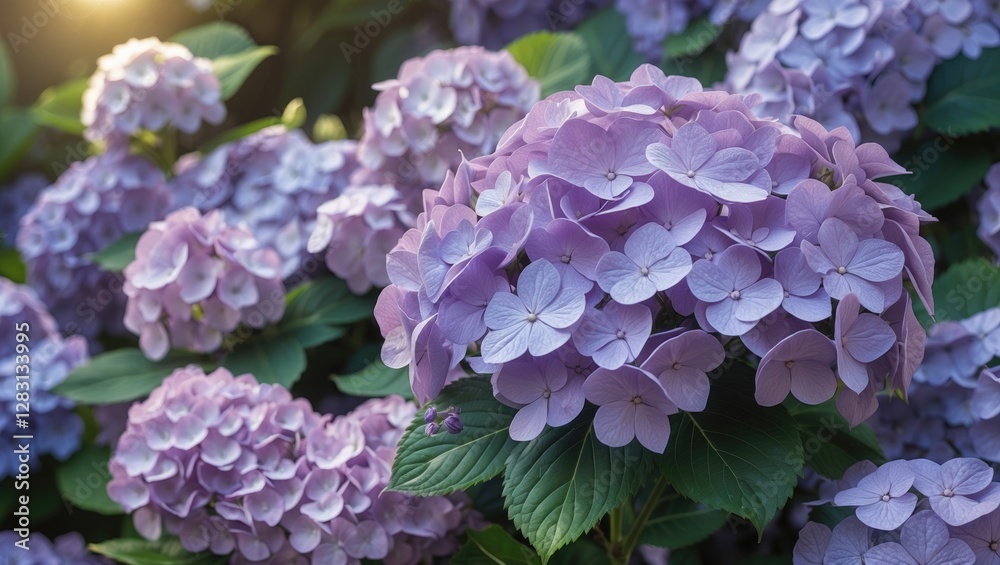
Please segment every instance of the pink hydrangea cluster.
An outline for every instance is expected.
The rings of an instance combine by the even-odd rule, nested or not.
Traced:
[[[666,76],[657,68],[644,64],[623,84],[598,76],[591,85],[548,97],[505,133],[494,154],[463,163],[438,192],[425,195],[425,210],[388,257],[389,286],[381,295],[375,313],[386,341],[381,356],[389,367],[408,366],[414,394],[422,401],[434,398],[448,381],[464,376],[463,359],[478,373],[492,374],[496,400],[518,409],[509,431],[515,440],[531,440],[547,426],[557,427],[572,421],[588,402],[596,405],[595,436],[611,447],[637,439],[650,450],[663,452],[670,434],[669,414],[705,408],[711,385],[709,374],[729,357],[758,356],[756,402],[767,407],[782,402],[789,393],[810,405],[836,398],[837,407],[853,425],[875,412],[879,390],[905,391],[923,351],[924,335],[902,283],[907,277],[931,312],[933,256],[917,230],[932,218],[898,188],[875,179],[903,172],[878,144],[857,145],[844,127],[830,131],[804,117],[789,127],[757,117],[752,110],[761,97],[703,90],[696,79]]]
[[[126,148],[118,148],[74,164],[53,184],[41,192],[31,208],[22,218],[16,244],[27,267],[28,282],[37,292],[58,322],[63,333],[96,336],[103,328],[120,334],[125,300],[121,293],[121,278],[102,269],[90,259],[90,254],[101,251],[125,235],[145,230],[150,221],[160,218],[173,204],[162,172],[145,158],[129,154]]]
[[[194,154],[183,157],[177,165],[177,176],[169,182],[178,202],[196,207],[203,212],[221,209],[228,224],[245,226],[262,245],[275,249],[282,258],[281,275],[287,279],[302,267],[307,256],[306,243],[316,224],[316,209],[324,202],[342,193],[351,174],[357,169],[356,142],[345,140],[314,144],[299,130],[288,130],[283,126],[271,126],[232,143],[224,144],[200,159]]]
[[[194,208],[187,207],[172,213],[163,221],[153,222],[138,241],[135,260],[125,268],[124,292],[128,298],[125,315],[125,326],[140,337],[140,347],[149,359],[161,360],[172,347],[203,352],[214,352],[223,344],[223,335],[234,330],[241,324],[259,329],[280,319],[284,311],[285,290],[281,279],[280,258],[273,249],[262,247],[249,231],[226,224],[221,211],[216,210],[203,215]]]
[[[212,62],[207,59],[193,56],[187,47],[174,43],[164,43],[155,38],[130,40],[113,48],[112,53],[98,58],[98,69],[91,77],[83,97],[81,120],[87,128],[85,134],[92,141],[104,140],[115,142],[123,140],[141,129],[157,131],[169,125],[187,133],[195,133],[204,121],[214,124],[220,123],[227,112],[222,101],[219,82],[212,71]]]
[[[307,401],[293,398],[283,386],[260,384],[250,375],[235,377],[222,367],[207,375],[195,366],[175,370],[146,400],[131,406],[127,429],[117,446],[110,465],[113,478],[108,487],[109,496],[132,514],[137,530],[148,539],[157,539],[164,530],[178,536],[188,551],[225,555],[235,551],[232,563],[270,562],[359,564],[362,559],[381,560],[389,564],[414,565],[428,556],[447,555],[457,549],[456,535],[469,514],[465,495],[419,498],[385,490],[399,438],[417,411],[414,405],[397,396],[367,401],[351,413],[332,419],[314,412]]]

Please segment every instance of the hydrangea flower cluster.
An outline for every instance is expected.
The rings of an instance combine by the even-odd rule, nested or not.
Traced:
[[[901,284],[905,273],[931,312],[933,260],[929,245],[917,234],[920,223],[931,219],[910,196],[876,178],[902,172],[878,144],[856,145],[844,128],[828,131],[810,119],[798,118],[791,129],[756,117],[751,109],[760,98],[704,90],[695,79],[665,76],[657,68],[644,64],[623,84],[598,76],[592,84],[542,101],[504,135],[495,154],[467,162],[434,194],[425,195],[425,211],[388,256],[389,287],[380,295],[375,314],[386,340],[381,357],[389,367],[409,366],[412,389],[420,402],[434,398],[447,381],[463,375],[460,365],[470,348],[482,355],[469,361],[475,372],[492,374],[496,399],[519,409],[510,430],[514,439],[531,440],[545,428],[571,422],[588,401],[599,406],[595,419],[596,437],[612,447],[637,439],[649,449],[662,452],[668,442],[670,413],[703,410],[710,390],[708,373],[721,364],[733,336],[758,357],[756,402],[770,407],[790,394],[811,405],[837,397],[837,407],[853,425],[871,416],[878,404],[875,393],[884,387],[905,391],[922,354],[924,335]]]
[[[62,333],[95,336],[103,329],[120,333],[124,304],[120,278],[104,271],[88,258],[88,254],[102,250],[125,235],[144,230],[150,221],[157,219],[171,206],[172,200],[161,171],[147,159],[129,154],[124,147],[73,164],[53,185],[43,190],[27,214],[22,218],[16,246],[26,264],[28,282],[37,292],[61,326]]]
[[[30,553],[16,546],[14,543],[22,539],[17,533],[11,530],[0,532],[0,557],[5,564],[54,565],[112,565],[112,561],[106,558],[89,553],[83,536],[76,532],[64,534],[51,541],[39,532],[32,532],[30,538]]]
[[[970,458],[957,458],[939,464],[925,459],[891,461],[879,467],[866,461],[853,465],[836,485],[833,503],[838,506],[856,507],[855,516],[848,517],[833,529],[817,523],[810,523],[802,530],[794,552],[794,564],[857,562],[860,557],[867,564],[911,563],[926,564],[991,563],[1000,558],[997,542],[1000,531],[1000,483],[993,482],[994,470],[981,460]]]
[[[124,292],[128,298],[124,321],[126,328],[140,337],[140,349],[152,360],[161,360],[171,347],[211,353],[222,347],[223,335],[236,329],[241,323],[254,328],[261,328],[280,319],[284,311],[285,290],[281,278],[279,257],[273,249],[262,247],[249,231],[226,224],[221,211],[216,210],[203,215],[194,208],[186,207],[170,214],[163,221],[153,222],[137,243],[135,260],[125,268]]]
[[[874,417],[868,422],[875,432],[883,451],[888,459],[927,459],[940,463],[958,457],[981,457],[973,445],[970,427],[977,421],[970,404],[975,389],[966,388],[953,382],[935,385],[923,382],[913,382],[909,388],[907,403],[897,398],[879,397],[880,405]]]
[[[74,403],[49,391],[62,382],[72,369],[89,360],[86,339],[81,336],[74,336],[64,339],[60,335],[55,322],[32,289],[0,277],[0,380],[0,447],[4,455],[0,459],[0,479],[18,474],[19,465],[15,435],[24,434],[34,435],[31,445],[33,456],[30,461],[32,468],[37,468],[41,455],[51,455],[62,462],[79,449],[84,425],[82,419],[72,411]],[[16,413],[30,413],[28,428],[17,428]],[[26,324],[28,341],[19,341],[16,337],[22,324]],[[25,402],[24,397],[18,399],[18,393],[28,393],[30,409],[17,407],[19,402]],[[16,375],[30,375],[30,379],[17,379]]]
[[[218,209],[222,211],[227,224],[246,227],[262,245],[273,248],[281,257],[281,275],[286,279],[296,272],[308,256],[306,243],[316,224],[316,209],[324,202],[342,193],[351,174],[357,169],[356,141],[330,141],[315,145],[299,130],[288,131],[284,126],[276,125],[254,133],[237,141],[222,145],[200,159],[195,153],[184,157],[177,164],[177,176],[169,182],[178,204],[194,206],[203,212]]]
[[[0,245],[11,246],[16,240],[20,218],[24,216],[35,201],[40,192],[51,183],[45,176],[37,173],[27,173],[15,179],[13,183],[0,187]]]
[[[758,92],[766,102],[760,114],[788,121],[793,114],[809,115],[829,128],[845,126],[857,140],[863,132],[866,139],[880,139],[885,145],[894,145],[918,123],[914,105],[923,98],[926,80],[937,63],[961,53],[975,60],[984,48],[1000,45],[994,10],[986,0],[958,0],[947,2],[912,0],[888,3],[872,0],[775,0],[753,21],[750,31],[743,36],[738,50],[728,56],[727,87],[739,92]]]
[[[931,327],[926,342],[924,360],[915,375],[914,380],[936,386],[944,385],[950,381],[966,388],[975,388],[981,368],[1000,354],[1000,306],[986,310],[966,319],[958,321],[944,321]]]
[[[385,490],[398,440],[417,411],[415,406],[396,396],[368,401],[349,414],[332,419],[315,413],[306,400],[294,399],[282,386],[258,384],[251,374],[236,377],[221,367],[207,376],[196,366],[176,370],[145,400],[130,408],[128,428],[118,443],[110,465],[113,478],[108,486],[109,496],[133,514],[137,530],[148,539],[157,539],[164,530],[178,536],[189,551],[226,555],[234,551],[233,564],[272,560],[283,563],[331,563],[359,564],[362,559],[382,560],[390,564],[416,564],[426,556],[446,555],[458,548],[455,536],[466,519],[468,501],[462,496],[417,498]]]
[[[364,110],[365,132],[358,147],[359,169],[352,175],[351,186],[317,208],[318,222],[306,249],[313,253],[325,251],[327,267],[358,293],[389,284],[384,259],[406,229],[414,225],[414,216],[420,211],[423,189],[439,186],[466,156],[476,157],[493,151],[501,134],[524,115],[539,96],[539,86],[507,52],[494,53],[479,47],[463,47],[455,49],[435,51],[426,56],[405,61],[396,79],[374,85],[380,92],[373,107]]]
[[[85,134],[92,141],[106,140],[112,142],[120,142],[141,129],[157,131],[169,125],[187,133],[193,133],[199,129],[203,120],[216,125],[224,119],[226,110],[222,101],[219,82],[212,72],[212,62],[207,59],[193,56],[186,46],[174,43],[164,43],[155,38],[133,39],[114,47],[112,53],[98,59],[98,69],[91,77],[83,97],[81,120],[87,128]]]
[[[981,240],[993,250],[994,254],[1000,256],[1000,162],[990,168],[984,180],[987,190],[980,198],[977,206],[978,210],[980,223],[977,233]]]
[[[397,78],[373,85],[379,94],[373,107],[364,110],[364,133],[358,148],[358,156],[363,168],[355,173],[354,185],[392,185],[403,194],[409,206],[419,212],[421,190],[440,186],[447,172],[457,167],[463,154],[477,156],[492,153],[502,133],[512,124],[523,117],[539,97],[539,85],[508,52],[491,52],[481,47],[472,46],[432,52],[426,56],[410,59],[402,65]]]

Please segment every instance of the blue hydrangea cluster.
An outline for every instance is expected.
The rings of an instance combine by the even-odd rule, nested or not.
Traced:
[[[984,48],[1000,45],[1000,17],[988,0],[971,0],[882,2],[878,0],[774,0],[754,21],[735,52],[728,55],[727,87],[739,92],[760,92],[766,103],[761,114],[788,121],[793,114],[809,115],[829,128],[846,126],[853,136],[876,140],[891,148],[918,123],[914,105],[924,97],[926,81],[936,63],[962,53],[975,60]]]
[[[104,271],[87,256],[102,250],[125,235],[145,230],[149,222],[159,218],[170,208],[172,200],[162,172],[145,158],[129,154],[124,147],[73,164],[54,184],[44,189],[22,220],[16,246],[26,264],[28,284],[37,292],[59,324],[62,334],[83,334],[91,338],[105,329],[114,333],[123,333],[124,296],[121,292],[122,278]]]
[[[223,337],[243,324],[252,328],[262,328],[279,320],[284,312],[285,292],[280,270],[281,262],[277,252],[260,244],[248,230],[228,225],[218,209],[203,215],[192,207],[186,207],[168,215],[164,221],[153,222],[136,244],[136,259],[125,268],[124,294],[128,297],[124,319],[125,328],[139,336],[140,349],[152,360],[163,360],[171,347],[202,352],[214,352],[223,345]]]
[[[221,96],[219,81],[212,72],[212,62],[207,59],[193,56],[186,46],[173,43],[164,43],[155,38],[130,40],[113,48],[112,53],[98,58],[98,69],[91,77],[83,97],[81,120],[86,127],[85,135],[92,141],[120,142],[140,130],[158,131],[170,125],[186,133],[195,133],[204,121],[217,125],[224,119],[226,112]]]
[[[137,530],[148,539],[157,539],[164,530],[179,537],[189,552],[210,551],[220,556],[235,552],[231,562],[330,563],[358,564],[363,560],[379,560],[392,565],[413,565],[428,557],[447,555],[457,549],[456,536],[469,518],[468,500],[462,495],[420,498],[385,490],[398,441],[417,408],[397,396],[367,401],[349,414],[332,419],[314,412],[307,401],[293,398],[281,385],[258,384],[251,374],[235,377],[223,367],[207,375],[194,366],[176,370],[144,401],[131,406],[127,430],[118,443],[110,465],[113,478],[108,486],[109,495],[133,515]]]
[[[986,191],[978,200],[979,226],[976,232],[980,238],[996,255],[1000,257],[1000,162],[991,167],[984,180]]]
[[[970,403],[975,390],[952,382],[936,385],[914,381],[909,388],[907,401],[903,402],[898,398],[880,397],[880,406],[874,417],[868,421],[875,432],[884,453],[888,459],[927,459],[940,463],[956,457],[980,457],[972,441],[970,430],[976,419]]]
[[[273,248],[281,257],[281,275],[286,279],[296,272],[307,258],[306,243],[316,224],[316,210],[323,202],[342,194],[350,176],[358,167],[356,157],[356,141],[330,141],[315,145],[299,130],[290,130],[278,125],[261,130],[239,140],[222,145],[203,157],[193,154],[183,157],[178,163],[176,177],[169,182],[177,204],[193,206],[204,212],[217,209],[222,211],[227,223],[247,228],[263,246]]]
[[[45,176],[37,173],[27,173],[18,177],[9,185],[0,186],[0,246],[12,246],[16,240],[20,220],[32,206],[40,192],[51,183]]]
[[[957,458],[940,463],[924,459],[891,461],[879,467],[866,461],[855,464],[831,490],[833,505],[854,508],[855,512],[832,529],[824,525],[811,522],[802,530],[794,551],[795,565],[824,563],[909,564],[989,564],[1000,560],[1000,509],[1000,483],[994,482],[994,470],[981,460],[970,458]]]
[[[0,532],[0,558],[7,565],[112,565],[112,561],[106,558],[89,553],[83,536],[75,532],[64,534],[51,541],[40,532],[31,532],[28,551],[13,545],[22,539],[16,532],[9,530]]]
[[[910,196],[876,179],[902,171],[878,144],[856,144],[845,130],[828,131],[815,121],[799,117],[789,130],[752,112],[760,97],[705,90],[695,79],[665,76],[658,68],[644,64],[623,84],[598,76],[591,85],[555,95],[535,105],[523,121],[508,130],[494,154],[462,163],[437,193],[424,195],[425,210],[387,258],[390,284],[380,296],[375,314],[385,338],[382,360],[391,367],[409,366],[412,389],[421,402],[433,399],[447,382],[465,375],[461,361],[467,357],[474,372],[492,375],[496,400],[518,409],[510,429],[511,438],[524,441],[574,420],[587,401],[599,407],[595,417],[596,437],[609,446],[622,446],[636,438],[651,451],[663,452],[670,433],[669,414],[705,408],[712,382],[708,376],[727,356],[758,356],[755,400],[766,407],[781,403],[789,394],[810,405],[836,398],[837,407],[853,425],[875,412],[879,390],[905,391],[921,358],[925,336],[901,283],[908,277],[930,312],[933,254],[917,230],[930,218]]]
[[[62,382],[71,370],[89,360],[86,340],[81,335],[62,339],[55,322],[32,289],[0,277],[0,452],[0,479],[18,474],[17,441],[12,436],[22,434],[35,436],[30,441],[33,456],[30,462],[32,468],[37,468],[41,455],[51,455],[62,462],[79,449],[84,425],[82,419],[72,411],[74,403],[49,391]],[[28,392],[30,401],[28,408],[18,408],[18,392]],[[28,428],[17,428],[16,413],[28,413]],[[26,323],[27,341],[17,341],[18,327]],[[17,379],[15,375],[28,375],[28,379]]]

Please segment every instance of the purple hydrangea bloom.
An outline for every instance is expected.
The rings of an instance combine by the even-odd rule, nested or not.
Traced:
[[[947,525],[931,511],[922,511],[910,517],[902,527],[900,543],[892,542],[881,543],[867,551],[864,556],[864,563],[874,565],[895,565],[899,564],[916,565],[956,565],[962,563],[974,563],[975,556],[969,546],[964,541],[950,537]]]
[[[224,368],[207,375],[194,366],[176,370],[145,400],[131,406],[127,430],[118,443],[110,464],[112,479],[108,486],[109,496],[132,514],[137,531],[148,539],[158,539],[164,530],[179,537],[186,550],[233,556],[234,564],[272,560],[284,563],[310,556],[315,562],[359,563],[362,558],[404,565],[417,564],[423,556],[447,555],[458,549],[457,534],[470,515],[468,501],[463,494],[423,498],[385,491],[398,441],[417,409],[397,396],[368,401],[347,415],[332,418],[315,413],[306,401],[293,398],[282,386],[259,384],[250,374],[235,378]]]
[[[51,541],[39,532],[32,532],[28,544],[28,552],[14,544],[21,540],[20,534],[12,530],[0,531],[0,558],[6,563],[14,565],[22,564],[29,565],[111,565],[112,561],[104,557],[88,553],[86,542],[81,534],[74,532],[64,534]]]
[[[750,361],[744,346],[765,361],[761,403],[775,404],[790,392],[811,403],[835,397],[838,408],[853,426],[871,416],[878,404],[877,391],[905,391],[916,369],[924,340],[902,282],[909,277],[930,312],[933,267],[918,225],[932,219],[896,187],[876,180],[901,171],[878,144],[857,145],[844,129],[830,131],[804,117],[785,128],[752,112],[761,97],[703,90],[694,79],[668,76],[644,64],[624,83],[597,76],[591,84],[544,99],[504,134],[493,154],[463,161],[436,191],[424,191],[422,210],[388,256],[386,272],[391,283],[381,294],[374,314],[386,339],[381,356],[389,367],[409,367],[411,388],[422,403],[433,399],[446,383],[474,373],[493,374],[495,399],[524,413],[517,437],[535,437],[546,424],[555,428],[550,397],[563,387],[561,371],[542,371],[553,356],[582,381],[585,395],[601,407],[598,438],[621,446],[638,436],[645,447],[662,451],[669,435],[664,414],[704,409],[711,382],[707,375],[729,354]],[[864,314],[854,293],[842,295],[836,316],[822,280],[830,271],[817,272],[799,246],[807,243],[826,258],[827,233],[840,227],[849,230],[843,265],[876,279],[883,305]],[[857,262],[871,249],[894,249],[891,274],[870,274]],[[511,372],[526,394],[510,399],[501,385]],[[698,186],[699,173],[708,171],[708,180]]]
[[[195,56],[184,46],[174,43],[163,43],[155,38],[130,40],[113,48],[112,53],[98,59],[98,69],[90,78],[87,89],[84,93],[81,120],[87,128],[86,135],[92,141],[106,140],[118,143],[142,129],[156,131],[170,125],[186,133],[195,133],[203,120],[213,124],[219,124],[227,114],[222,100],[219,81],[213,74],[211,60]]]
[[[351,174],[358,168],[356,157],[356,143],[352,141],[330,141],[313,145],[300,130],[287,131],[283,126],[272,126],[230,143],[222,145],[200,159],[194,154],[182,157],[175,168],[177,175],[169,183],[175,199],[175,207],[194,206],[204,213],[217,209],[221,210],[227,223],[247,227],[261,244],[275,250],[281,256],[281,274],[286,280],[298,271],[316,271],[307,264],[310,259],[307,243],[317,224],[317,210],[324,202],[342,195]]]
[[[975,555],[975,564],[993,565],[1000,562],[1000,512],[992,512],[986,515],[961,526],[950,528],[950,532],[953,537],[966,543],[971,549]]]
[[[979,215],[979,225],[977,229],[977,233],[981,240],[989,246],[996,255],[1000,255],[1000,162],[990,168],[984,180],[987,190],[979,199],[977,207]]]
[[[636,438],[647,449],[659,453],[665,450],[670,432],[669,415],[677,412],[677,408],[669,399],[662,385],[654,376],[643,370],[630,365],[626,365],[614,370],[598,369],[584,382],[583,391],[589,401],[599,406],[594,422],[596,436],[603,443],[612,447],[624,446]]]
[[[50,184],[46,177],[37,173],[27,173],[18,177],[9,185],[0,186],[0,244],[9,247],[16,241],[20,220],[29,210],[41,191]]]
[[[74,402],[50,392],[52,388],[61,383],[73,369],[89,360],[86,339],[81,336],[61,337],[56,324],[32,289],[0,277],[0,340],[0,410],[0,429],[3,433],[0,445],[4,454],[0,462],[0,478],[19,474],[18,446],[26,441],[14,439],[14,435],[35,435],[29,442],[32,455],[30,462],[31,469],[37,469],[43,455],[50,455],[63,462],[80,448],[84,423],[81,417],[73,411]],[[16,414],[26,412],[18,406],[17,393],[30,390],[30,415],[27,419],[29,427],[23,429],[16,426]],[[29,341],[23,342],[28,348],[27,352],[17,350],[19,333],[26,335]],[[31,379],[19,378],[15,375],[29,375]],[[18,332],[17,327],[25,328],[25,332]],[[23,388],[26,383],[30,385],[29,389]]]
[[[860,480],[856,486],[839,492],[834,499],[835,505],[857,507],[856,512],[858,519],[869,527],[884,530],[893,530],[899,527],[912,515],[918,499],[915,494],[908,492],[915,480],[915,475],[908,461],[892,461],[881,466],[876,471]]]
[[[105,329],[118,334],[124,331],[121,324],[125,298],[121,292],[122,278],[101,269],[88,258],[88,254],[100,251],[125,235],[145,230],[149,222],[163,217],[164,213],[172,208],[172,198],[161,171],[150,162],[121,148],[74,164],[52,185],[42,191],[30,210],[21,220],[17,247],[27,267],[28,284],[37,291],[59,324],[62,333],[95,336]]]
[[[124,291],[128,298],[125,317],[125,327],[139,336],[140,348],[152,360],[161,360],[172,347],[212,353],[223,345],[223,336],[243,324],[255,328],[261,328],[280,319],[284,311],[285,292],[280,273],[280,259],[273,249],[262,247],[247,230],[226,225],[221,211],[216,210],[203,216],[194,208],[184,208],[167,216],[164,221],[152,223],[137,243],[135,260],[126,267]]]
[[[915,476],[914,487],[927,497],[935,514],[951,526],[960,526],[996,510],[1000,503],[1000,483],[993,483],[993,469],[980,459],[966,458],[955,458],[940,464],[924,459],[912,460],[910,464]]]
[[[543,364],[527,361],[515,361],[504,365],[494,378],[494,387],[497,394],[521,407],[510,424],[510,436],[519,441],[530,441],[539,435],[546,424],[556,427],[568,424],[580,413],[584,406],[583,381],[578,375],[568,373],[567,369],[558,358],[550,355],[544,358]]]

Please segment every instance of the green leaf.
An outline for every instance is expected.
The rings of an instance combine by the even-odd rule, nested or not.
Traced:
[[[181,32],[172,37],[170,41],[182,44],[189,48],[194,55],[213,60],[213,72],[219,80],[223,99],[229,99],[237,92],[251,72],[266,58],[277,53],[277,48],[272,46],[258,46],[243,27],[230,22],[218,21],[198,26]]]
[[[576,32],[586,43],[592,64],[590,75],[602,75],[617,81],[628,80],[632,72],[646,60],[633,50],[631,38],[627,31],[624,15],[612,8],[607,8],[594,14],[576,28]]]
[[[101,405],[130,401],[147,395],[161,383],[163,379],[176,369],[191,364],[203,364],[203,357],[188,353],[170,351],[163,360],[156,362],[148,360],[142,352],[135,348],[124,348],[107,352],[94,357],[87,363],[78,367],[70,373],[62,383],[53,388],[53,392],[80,403]]]
[[[119,515],[124,513],[123,508],[108,496],[106,488],[111,476],[108,466],[111,453],[107,447],[88,446],[75,454],[68,460],[55,468],[56,481],[60,494],[67,500],[79,508],[105,515]]]
[[[370,0],[332,0],[327,2],[325,10],[319,14],[301,36],[296,47],[301,50],[310,49],[327,31],[348,28],[358,25],[364,26],[361,30],[352,30],[348,44],[361,50],[367,48],[402,12],[413,0],[381,0],[377,2]],[[378,24],[377,30],[373,35],[368,30],[372,27],[369,23]],[[394,10],[389,11],[390,5]]]
[[[115,539],[95,544],[91,544],[87,547],[93,552],[110,558],[117,562],[127,565],[215,565],[225,562],[226,558],[208,553],[196,554],[188,553],[177,539],[162,539],[158,541],[150,541],[139,539]]]
[[[173,36],[168,41],[185,45],[195,56],[211,59],[216,59],[223,56],[232,55],[245,52],[257,47],[256,43],[245,29],[237,24],[225,21],[215,21],[181,31]]]
[[[483,530],[466,529],[468,540],[464,546],[452,557],[450,563],[454,565],[535,565],[541,563],[537,555],[532,549],[517,541],[501,527],[494,524]]]
[[[832,401],[820,405],[812,406],[789,400],[785,404],[796,422],[803,446],[805,462],[818,473],[832,480],[839,480],[848,467],[861,460],[870,460],[880,465],[885,459],[877,438],[871,428],[863,424],[852,429],[844,418],[840,414]]]
[[[336,37],[325,38],[307,52],[296,56],[296,63],[288,72],[281,89],[281,97],[287,99],[298,96],[302,98],[306,109],[313,115],[333,112],[339,107],[345,96],[352,81],[344,79],[348,76],[353,76],[357,69],[351,69],[337,47]]]
[[[678,496],[665,500],[659,504],[644,528],[640,537],[640,543],[675,549],[694,544],[706,538],[724,525],[729,515],[726,511],[706,507],[682,497]]]
[[[851,507],[838,507],[831,504],[823,504],[812,508],[809,515],[810,520],[827,526],[832,529],[847,517],[855,515],[855,508]]]
[[[26,279],[26,268],[17,250],[13,248],[0,248],[0,276],[4,277],[16,283],[23,284]]]
[[[549,561],[549,565],[612,565],[607,552],[603,547],[590,539],[582,537],[557,551]],[[671,556],[671,565],[675,564],[674,563]]]
[[[134,232],[136,233],[127,234],[105,248],[98,252],[86,254],[85,258],[99,265],[104,271],[118,272],[122,272],[129,264],[135,260],[135,249],[139,239],[143,232]]]
[[[489,379],[485,377],[462,378],[444,388],[435,401],[435,405],[442,408],[460,406],[463,429],[459,434],[440,433],[430,437],[425,434],[422,413],[417,415],[400,441],[388,489],[423,495],[448,494],[488,480],[502,472],[517,442],[509,438],[509,426],[515,411],[495,400]]]
[[[346,334],[346,328],[337,326],[315,325],[307,327],[298,327],[282,333],[282,335],[295,339],[301,347],[308,349],[336,340],[342,337]]]
[[[591,78],[590,68],[591,64],[588,46],[579,35],[567,32],[536,32],[521,37],[505,48],[541,85],[541,96],[545,97],[559,91],[571,90],[577,85],[589,83]]]
[[[360,371],[346,375],[333,375],[332,378],[341,392],[355,396],[364,397],[381,397],[393,394],[397,394],[409,399],[413,398],[408,376],[409,372],[407,367],[396,369],[387,367],[379,358]]]
[[[221,95],[224,100],[231,98],[239,89],[253,70],[265,59],[277,53],[278,49],[272,46],[261,46],[245,52],[233,55],[226,55],[213,60],[213,72],[219,80],[221,88]]]
[[[4,179],[17,165],[19,161],[28,150],[38,131],[38,125],[34,117],[28,112],[20,109],[0,108],[0,129],[3,133],[0,137],[0,179]]]
[[[711,85],[724,79],[727,67],[724,52],[712,49],[694,57],[686,57],[682,56],[665,59],[660,66],[666,75],[678,75],[687,76],[698,79],[704,85]]]
[[[984,49],[979,59],[971,60],[963,55],[942,63],[936,67],[929,79],[922,118],[927,126],[955,137],[1000,126],[1000,48]]]
[[[702,17],[692,22],[680,33],[667,36],[663,43],[663,58],[667,60],[683,57],[694,57],[705,51],[718,37],[721,32],[722,28],[711,23],[707,17]]]
[[[985,259],[979,258],[954,264],[934,281],[932,289],[935,305],[935,322],[952,321],[959,321],[990,308],[1000,306],[1000,270]],[[915,301],[914,310],[918,318],[925,327],[929,327],[933,322],[919,303]]]
[[[281,384],[288,389],[300,378],[306,367],[306,357],[304,347],[293,336],[279,335],[275,337],[266,337],[258,334],[239,345],[222,359],[221,364],[237,376],[247,373],[253,374],[260,383]]]
[[[87,87],[87,79],[77,79],[58,86],[51,87],[42,92],[32,109],[35,120],[40,124],[78,135],[82,134],[85,128],[81,121],[82,99],[83,94]]]
[[[344,325],[368,319],[372,316],[374,305],[370,297],[359,297],[350,293],[345,283],[337,278],[322,278],[307,282],[298,287],[289,298],[285,313],[278,327],[279,331],[283,333],[295,328],[316,325]]]
[[[704,412],[680,414],[672,418],[673,430],[660,466],[664,475],[677,491],[694,501],[735,514],[749,520],[760,533],[777,511],[791,495],[801,473],[804,462],[802,445],[794,420],[783,406],[765,408],[746,401],[753,397],[754,375],[752,368],[742,364],[737,364],[713,382],[708,404]]]
[[[957,200],[979,185],[993,162],[989,148],[982,143],[969,139],[956,140],[939,135],[937,138],[923,142],[910,152],[902,150],[896,160],[913,174],[893,177],[888,180],[909,194],[913,194],[924,209],[933,211]]]
[[[10,54],[5,44],[0,44],[0,108],[12,104],[16,89],[16,74]]]
[[[282,124],[282,120],[280,118],[269,116],[246,123],[229,130],[225,131],[209,140],[199,151],[204,155],[206,155],[218,147],[224,144],[241,139],[251,134],[271,126]]]
[[[596,439],[592,425],[593,411],[586,410],[572,424],[557,428],[547,427],[538,438],[529,442],[518,442],[507,459],[504,477],[504,496],[509,515],[514,524],[530,541],[545,563],[561,547],[573,541],[589,530],[609,512],[631,498],[641,486],[653,464],[652,454],[634,441],[625,447],[611,448]]]

